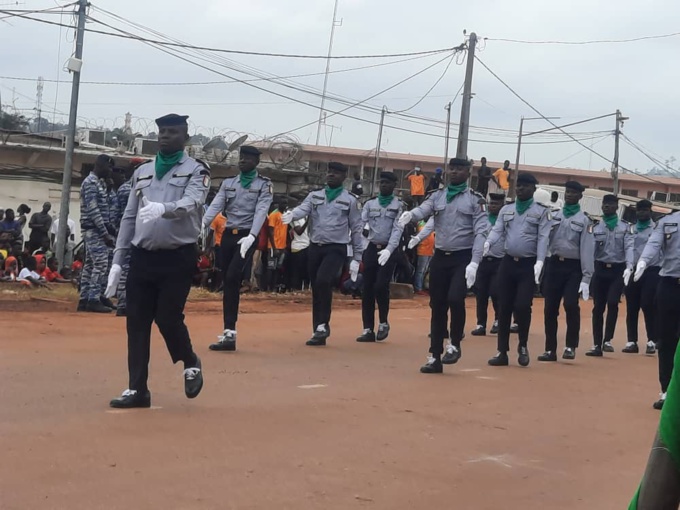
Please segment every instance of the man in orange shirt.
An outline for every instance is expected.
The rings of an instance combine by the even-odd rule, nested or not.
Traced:
[[[410,193],[417,205],[419,205],[423,202],[425,194],[425,178],[421,171],[420,167],[415,167],[415,169],[406,176],[410,183]]]
[[[509,190],[510,170],[510,160],[505,160],[503,168],[497,169],[495,173],[491,177],[494,183],[500,188],[501,192],[506,192]]]
[[[285,252],[287,245],[287,238],[288,226],[283,223],[282,216],[286,209],[286,203],[273,204],[273,210],[268,217],[268,258],[267,265],[268,273],[267,284],[268,290],[281,292],[280,276],[285,257]]]
[[[423,290],[423,285],[424,279],[429,267],[430,262],[434,253],[434,221],[432,217],[427,223],[424,220],[419,222],[417,228],[417,235],[413,237],[408,246],[410,249],[417,244],[416,255],[417,253],[417,264],[414,282],[414,290],[417,295],[427,295],[427,292]]]

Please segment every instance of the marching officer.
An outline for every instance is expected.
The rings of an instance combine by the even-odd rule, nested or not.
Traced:
[[[488,314],[488,303],[491,298],[494,315],[494,319],[490,332],[492,334],[498,334],[498,292],[497,277],[500,264],[505,254],[505,244],[504,239],[499,239],[489,250],[480,263],[475,283],[477,326],[470,334],[474,336],[485,336]],[[488,207],[488,217],[489,225],[487,231],[487,237],[496,222],[500,211],[505,204],[505,195],[501,193],[490,193]]]
[[[95,160],[94,168],[82,182],[80,196],[80,220],[85,250],[85,260],[81,277],[80,300],[77,311],[84,311],[102,313],[109,313],[113,310],[102,303],[102,290],[106,288],[106,282],[109,259],[109,250],[115,246],[115,237],[110,233],[109,202],[109,197],[105,180],[110,176],[115,161],[109,155],[101,154]]]
[[[449,186],[429,192],[422,205],[401,215],[399,225],[404,226],[413,221],[418,221],[434,215],[435,251],[430,267],[430,305],[432,312],[431,318],[430,349],[426,364],[419,369],[423,373],[443,373],[443,364],[455,364],[461,357],[460,343],[464,335],[465,317],[465,299],[467,291],[474,283],[481,258],[488,224],[484,197],[468,188],[467,183],[470,176],[471,163],[468,159],[454,158],[449,161]],[[451,311],[450,345],[443,346],[447,333],[447,319],[449,307]]]
[[[585,187],[576,181],[568,181],[565,185],[565,204],[562,209],[554,212],[549,248],[551,257],[547,265],[544,277],[544,293],[545,352],[538,357],[538,361],[549,362],[557,361],[557,334],[560,303],[563,299],[567,325],[566,338],[566,346],[563,353],[563,359],[571,360],[575,359],[575,351],[579,344],[580,320],[579,293],[586,301],[589,297],[589,288],[594,268],[594,240],[591,231],[592,220],[580,209],[580,203]]]
[[[222,260],[223,284],[223,333],[217,337],[219,341],[208,346],[212,351],[236,351],[236,327],[240,297],[240,290],[245,270],[249,263],[257,246],[255,243],[266,220],[273,197],[272,185],[270,179],[259,174],[256,169],[260,161],[261,152],[254,146],[240,146],[239,175],[225,179],[203,218],[203,225],[208,228],[218,213],[222,213],[228,220],[221,240],[220,253]]]
[[[200,359],[194,353],[183,313],[196,265],[198,236],[200,232],[202,210],[210,185],[210,172],[207,165],[188,156],[183,149],[189,139],[187,117],[171,114],[155,120],[159,130],[159,151],[154,161],[142,165],[133,173],[133,187],[122,220],[106,293],[112,297],[117,289],[126,255],[130,252],[130,265],[127,283],[127,316],[129,387],[121,396],[110,401],[111,408],[151,407],[151,396],[147,385],[152,322],[156,322],[174,363],[182,361],[184,366],[185,396],[195,398],[203,387],[203,378]]]
[[[492,366],[508,366],[509,337],[513,312],[518,326],[519,343],[518,352],[518,363],[522,366],[528,366],[530,360],[527,346],[534,290],[534,285],[539,283],[548,247],[551,222],[551,213],[548,207],[534,201],[533,197],[538,180],[530,173],[522,173],[517,176],[516,201],[503,207],[485,245],[485,253],[505,235],[505,255],[500,265],[498,276],[499,299],[500,303],[498,342],[498,353],[487,362]]]
[[[396,256],[392,257],[400,242],[403,229],[397,222],[403,211],[403,203],[393,194],[397,179],[393,172],[380,172],[380,191],[378,196],[366,202],[363,207],[361,217],[363,225],[368,224],[369,231],[368,238],[369,243],[363,253],[363,276],[362,309],[363,333],[357,338],[357,342],[368,342],[383,341],[387,338],[390,328],[388,321],[390,298],[389,294],[390,290],[389,286],[396,266]],[[378,305],[379,315],[379,324],[377,334],[374,330],[376,300]]]
[[[638,353],[638,321],[640,308],[643,312],[647,337],[646,354],[653,355],[656,351],[655,343],[657,339],[656,310],[657,303],[655,297],[659,280],[660,265],[663,258],[663,251],[659,250],[655,258],[649,261],[645,271],[641,278],[628,283],[625,290],[627,310],[626,319],[628,342],[621,352],[628,353]],[[638,262],[655,226],[651,214],[652,203],[644,198],[636,204],[636,213],[637,221],[634,227],[635,235],[634,243],[635,263]]]
[[[680,251],[680,212],[675,212],[660,219],[650,236],[637,264],[634,279],[639,282],[660,254],[663,253],[656,296],[656,312],[655,317],[658,322],[656,331],[658,355],[659,377],[661,388],[661,395],[659,400],[654,403],[654,409],[662,409],[666,399],[667,392],[674,366],[674,358],[678,344],[678,332],[680,328],[680,259],[678,255]]]
[[[614,335],[618,314],[619,302],[625,286],[633,273],[634,261],[634,230],[632,225],[618,218],[618,199],[616,195],[609,194],[603,197],[602,205],[603,219],[591,227],[594,236],[595,248],[595,269],[591,286],[594,304],[592,313],[593,335],[595,344],[585,355],[593,357],[602,357],[603,352],[615,352],[611,342]],[[604,317],[605,307],[607,311],[606,325],[604,323]]]
[[[283,215],[284,225],[306,217],[310,217],[309,230],[310,240],[309,255],[309,270],[312,292],[313,307],[312,313],[314,335],[305,343],[309,346],[325,346],[331,332],[330,325],[333,284],[339,277],[348,254],[348,245],[351,238],[352,258],[349,268],[351,280],[357,281],[363,249],[362,223],[360,207],[357,197],[344,189],[343,185],[348,169],[343,163],[329,162],[325,189],[311,192],[299,206]]]

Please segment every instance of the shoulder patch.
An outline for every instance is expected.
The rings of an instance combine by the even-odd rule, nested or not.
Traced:
[[[590,235],[591,234],[593,233],[595,225],[595,223],[591,223],[589,226],[588,224],[587,231]]]
[[[196,158],[195,159],[196,161],[202,165],[203,165],[206,170],[210,171],[211,169],[210,165],[206,162],[200,159]],[[202,173],[201,173],[201,175],[206,175]]]

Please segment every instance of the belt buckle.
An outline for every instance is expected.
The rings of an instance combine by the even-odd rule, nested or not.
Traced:
[[[488,256],[487,258],[486,256],[486,260],[490,262],[493,260],[493,257]]]
[[[606,263],[605,266],[607,268],[612,268],[612,264],[610,263]]]
[[[449,256],[453,253],[449,251],[447,251],[443,253],[445,254],[443,255]]]
[[[232,229],[231,233],[234,235],[237,235],[239,231],[237,230],[239,229]]]
[[[376,248],[380,250],[384,249],[383,248],[383,245],[380,245],[376,244]]]
[[[513,257],[513,259],[515,262],[519,262],[520,258],[518,257]]]
[[[564,262],[565,260],[565,258],[560,256],[559,258],[558,256],[558,260],[561,262]]]

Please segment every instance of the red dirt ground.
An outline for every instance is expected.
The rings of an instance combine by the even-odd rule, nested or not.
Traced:
[[[193,402],[184,398],[181,366],[172,366],[159,334],[154,332],[150,382],[153,410],[110,410],[107,401],[126,387],[126,346],[123,319],[62,312],[0,311],[0,370],[2,374],[0,428],[0,509],[5,510],[48,509],[90,510],[101,509],[412,509],[427,508],[548,510],[571,509],[604,510],[626,508],[643,472],[659,416],[650,406],[657,394],[656,357],[616,353],[599,360],[582,355],[590,341],[590,306],[583,307],[582,347],[575,362],[541,365],[534,360],[542,349],[542,300],[536,300],[530,345],[532,366],[520,369],[513,355],[510,367],[491,369],[485,362],[495,351],[495,338],[466,338],[461,362],[441,375],[421,375],[417,370],[426,358],[429,312],[425,299],[395,303],[390,340],[384,344],[357,344],[354,339],[361,329],[358,302],[347,302],[333,315],[333,336],[325,350],[303,346],[311,330],[308,306],[303,303],[278,304],[270,300],[249,300],[239,323],[239,353],[210,353],[207,348],[221,328],[220,303],[190,303],[187,319],[197,353],[202,357],[205,376],[204,392]],[[618,351],[623,346],[625,329],[621,318],[615,342]],[[473,300],[468,300],[468,331],[473,324]]]

